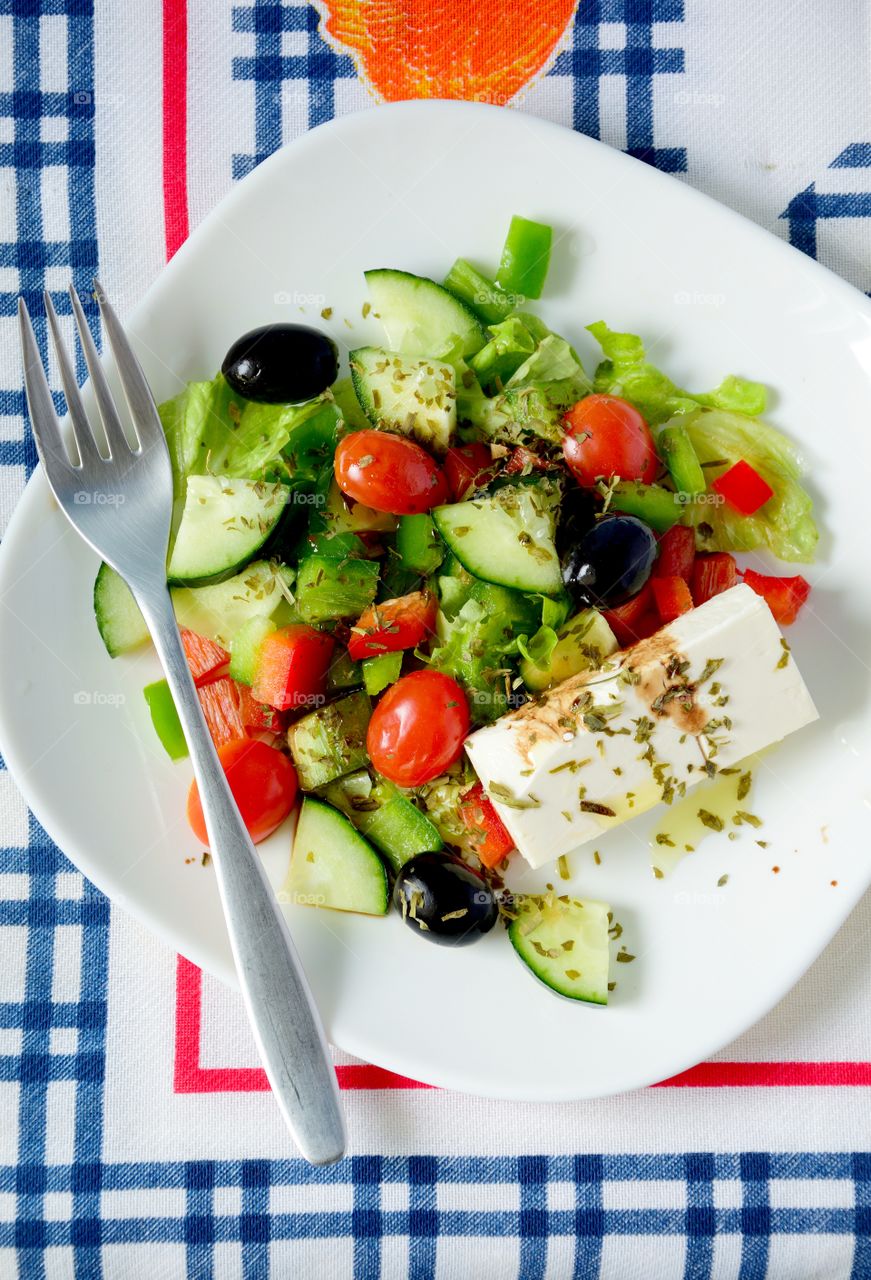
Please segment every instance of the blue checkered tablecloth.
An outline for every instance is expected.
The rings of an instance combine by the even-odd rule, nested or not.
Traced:
[[[769,1087],[660,1089],[590,1104],[554,1107],[501,1104],[387,1085],[345,1092],[357,1152],[337,1167],[319,1171],[294,1158],[268,1093],[225,1083],[256,1064],[236,997],[207,983],[196,1016],[203,1069],[188,1088],[178,1088],[179,985],[175,957],[84,880],[40,829],[4,770],[0,777],[0,1277],[239,1278],[472,1280],[672,1280],[871,1278],[871,1100],[867,1086]],[[415,31],[441,23],[448,51],[456,30],[495,20],[504,25],[505,66],[537,2],[492,5],[344,0],[314,6],[267,0],[151,0],[137,7],[101,0],[0,0],[0,528],[4,528],[37,459],[25,424],[14,316],[19,294],[38,317],[45,287],[63,309],[70,279],[86,297],[96,271],[123,313],[138,300],[173,248],[230,187],[285,141],[337,114],[371,105],[387,93],[390,58],[415,59]],[[690,0],[581,0],[541,67],[514,93],[510,105],[587,132],[735,206],[866,291],[871,290],[871,115],[867,93],[868,13],[858,0],[827,7]],[[784,1006],[723,1056],[754,1061],[806,1059],[847,1063],[871,1061],[871,910],[865,905]],[[397,49],[355,45],[345,33],[384,13]],[[497,67],[482,90],[469,80],[469,96],[495,96]]]

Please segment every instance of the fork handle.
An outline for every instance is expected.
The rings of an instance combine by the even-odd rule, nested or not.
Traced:
[[[313,998],[282,912],[235,803],[209,733],[186,660],[166,585],[141,589],[130,583],[153,639],[184,730],[196,778],[237,973],[253,1032],[272,1091],[302,1154],[315,1165],[338,1161],[345,1154],[346,1134],[335,1071]]]

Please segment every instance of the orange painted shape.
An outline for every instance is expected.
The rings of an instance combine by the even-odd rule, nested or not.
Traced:
[[[507,7],[503,0],[347,0],[322,0],[327,34],[354,52],[373,86],[388,101],[416,98],[441,98],[475,100],[501,104],[508,102],[547,62],[567,28],[575,8],[575,0],[519,0]]]

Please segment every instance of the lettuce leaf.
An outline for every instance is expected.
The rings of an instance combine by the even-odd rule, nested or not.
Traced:
[[[643,342],[637,335],[615,332],[602,320],[586,327],[600,344],[605,358],[596,369],[593,383],[595,392],[619,395],[632,403],[651,424],[662,422],[675,415],[690,412],[702,406],[755,416],[763,412],[766,406],[766,390],[763,385],[734,375],[727,376],[717,388],[707,393],[693,393],[680,388],[646,359]]]
[[[697,409],[694,413],[681,419],[704,470],[709,490],[712,481],[740,459],[744,459],[764,478],[774,491],[773,496],[752,516],[742,516],[727,504],[715,502],[717,495],[710,492],[687,504],[683,521],[695,527],[701,550],[747,551],[765,546],[782,561],[806,563],[813,561],[819,534],[813,515],[812,499],[801,484],[802,467],[799,455],[790,441],[780,432],[762,420],[715,409]]]
[[[297,426],[320,412],[332,399],[319,397],[301,404],[266,404],[242,399],[233,393],[220,373],[212,381],[190,382],[177,397],[160,405],[158,410],[168,442],[176,485],[182,489],[187,475],[208,473],[236,478],[258,479],[275,465]]]

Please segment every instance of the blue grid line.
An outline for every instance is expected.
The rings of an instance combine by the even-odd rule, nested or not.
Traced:
[[[712,1153],[688,1153],[684,1159],[687,1188],[686,1232],[687,1240],[684,1280],[703,1280],[710,1275],[713,1259],[713,1240],[716,1229],[716,1216],[713,1199],[713,1181],[715,1174],[715,1161]]]
[[[684,172],[688,168],[685,148],[657,148],[654,139],[653,101],[654,78],[660,75],[679,74],[684,71],[684,50],[676,47],[663,48],[653,46],[653,27],[655,23],[678,23],[684,20],[683,0],[582,0],[577,9],[572,30],[572,46],[560,52],[548,72],[549,76],[571,76],[573,83],[572,125],[575,130],[595,138],[601,138],[600,81],[601,76],[624,76],[626,81],[626,152],[666,172]],[[600,48],[601,26],[615,23],[626,24],[626,47],[622,50]]]
[[[232,157],[233,178],[242,178],[282,144],[282,97],[284,83],[292,82],[307,86],[309,129],[334,116],[336,79],[356,79],[356,70],[351,57],[337,54],[319,34],[320,15],[311,5],[282,5],[280,0],[256,0],[253,5],[235,7],[233,11],[233,31],[254,37],[253,55],[235,57],[232,62],[232,75],[235,80],[252,82],[254,86],[254,116],[255,150],[253,154],[237,154]],[[303,32],[307,41],[307,52],[303,55],[284,56],[281,52],[282,32]]]

